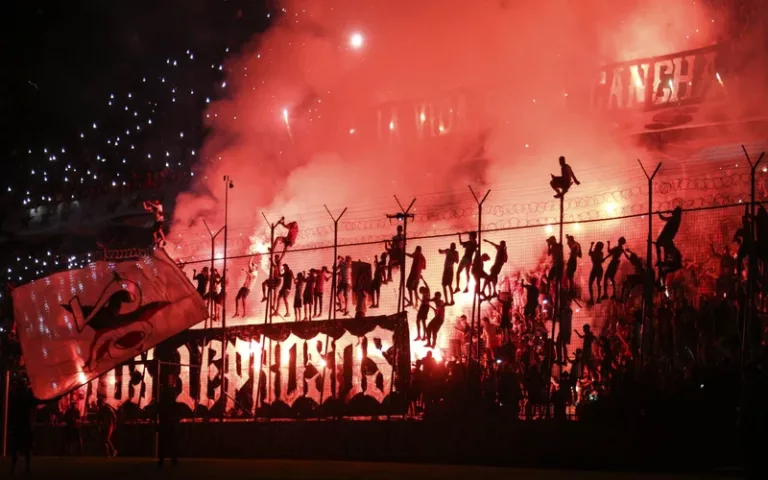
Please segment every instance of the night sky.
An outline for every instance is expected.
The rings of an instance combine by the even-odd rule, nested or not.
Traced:
[[[204,134],[201,123],[205,94],[213,100],[224,93],[213,88],[226,72],[210,66],[221,64],[246,41],[267,26],[267,2],[259,0],[204,0],[124,1],[74,0],[63,1],[13,0],[5,6],[2,17],[3,73],[1,83],[2,120],[0,144],[2,182],[14,187],[9,197],[21,199],[28,184],[40,183],[43,195],[54,195],[66,172],[52,166],[46,180],[29,175],[32,168],[45,168],[44,147],[53,151],[63,148],[67,151],[66,161],[74,166],[81,161],[89,162],[105,148],[101,143],[129,126],[124,119],[117,118],[108,101],[111,94],[119,98],[133,91],[145,102],[169,99],[168,87],[178,81],[178,88],[198,89],[197,99],[156,105],[152,114],[165,120],[151,134],[135,140],[135,153],[167,141],[162,138],[183,129],[195,133],[187,141],[188,146],[201,145]],[[81,139],[79,133],[94,122],[101,122],[98,134]],[[179,73],[167,71],[169,58],[180,59]],[[163,166],[145,163],[132,168],[154,171]],[[168,86],[150,82],[153,78],[168,77]],[[112,165],[101,165],[103,174],[115,174]],[[150,84],[139,85],[143,78],[149,78]],[[181,57],[187,60],[182,69]]]

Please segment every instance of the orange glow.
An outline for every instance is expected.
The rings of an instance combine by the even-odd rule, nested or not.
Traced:
[[[210,255],[210,240],[199,239],[202,219],[212,226],[223,224],[222,174],[234,177],[237,187],[229,191],[230,242],[240,232],[252,242],[242,248],[249,253],[266,253],[269,233],[261,214],[262,210],[273,223],[283,215],[301,225],[296,248],[330,244],[334,236],[323,204],[335,211],[350,206],[340,226],[339,240],[388,238],[394,227],[380,217],[391,209],[392,194],[416,196],[419,212],[435,212],[434,220],[415,222],[408,234],[445,233],[472,229],[478,220],[467,215],[455,219],[452,213],[475,209],[466,185],[486,182],[492,190],[488,205],[498,211],[483,220],[497,227],[535,225],[549,237],[558,216],[549,184],[550,174],[558,175],[557,156],[565,154],[582,184],[569,191],[567,219],[588,218],[588,212],[616,215],[619,206],[589,203],[590,197],[628,188],[627,171],[636,173],[636,158],[649,158],[648,152],[633,139],[616,133],[615,125],[622,122],[588,109],[571,111],[567,104],[589,103],[588,87],[601,82],[596,76],[600,64],[674,53],[710,44],[711,16],[698,2],[621,2],[601,0],[586,2],[519,2],[366,2],[338,0],[332,10],[317,0],[285,0],[287,11],[313,8],[313,25],[328,35],[316,36],[280,18],[231,61],[239,67],[227,70],[228,96],[208,105],[207,136],[199,157],[222,160],[202,163],[194,188],[178,197],[170,225],[173,239],[182,238],[177,256],[198,261]],[[285,257],[296,272],[333,263],[326,250]],[[622,73],[640,90],[650,64]],[[702,30],[693,41],[684,40],[693,24]],[[584,236],[592,229],[583,224],[570,230]],[[371,261],[375,252],[361,249],[362,261]],[[470,301],[460,297],[449,316]],[[236,291],[244,277],[238,276],[228,287]],[[252,310],[258,294],[252,291],[247,310]],[[507,204],[525,206],[516,212],[503,208]],[[438,260],[428,255],[429,274]],[[518,258],[516,268],[531,268]],[[263,255],[260,274],[269,260]],[[483,160],[468,166],[478,154]],[[365,226],[353,233],[348,226]],[[230,255],[243,254],[233,246]],[[602,79],[607,91],[612,82]],[[643,99],[642,89],[633,98]],[[392,313],[383,307],[377,314]]]

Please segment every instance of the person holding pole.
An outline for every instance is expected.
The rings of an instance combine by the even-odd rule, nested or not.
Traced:
[[[273,253],[279,243],[283,243],[283,249],[281,257],[285,255],[287,249],[294,245],[296,241],[299,232],[299,228],[297,222],[293,221],[289,223],[285,224],[285,218],[283,216],[275,225],[280,225],[287,229],[287,233],[283,236],[275,238],[275,240],[271,250]]]

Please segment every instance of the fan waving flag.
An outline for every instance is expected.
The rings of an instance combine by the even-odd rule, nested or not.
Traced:
[[[48,400],[69,392],[147,350],[166,339],[204,320],[207,314],[204,302],[191,283],[162,249],[137,258],[113,262],[97,261],[81,269],[56,273],[17,288],[13,292],[14,313],[23,356],[33,392],[38,399]]]

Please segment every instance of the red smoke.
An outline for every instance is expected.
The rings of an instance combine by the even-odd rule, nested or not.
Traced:
[[[567,106],[587,93],[600,63],[671,53],[713,43],[718,28],[700,2],[659,0],[547,0],[519,2],[510,0],[372,1],[338,0],[282,1],[283,10],[268,31],[257,37],[226,65],[229,73],[223,99],[212,104],[205,114],[210,130],[203,152],[204,172],[194,190],[179,197],[170,238],[181,244],[191,242],[187,232],[200,233],[199,219],[220,225],[223,219],[223,174],[233,177],[236,187],[230,191],[230,229],[248,235],[264,231],[260,211],[299,220],[303,230],[330,223],[322,204],[338,211],[348,205],[347,219],[377,219],[397,208],[391,196],[417,197],[420,211],[472,203],[466,184],[495,189],[490,201],[502,203],[550,200],[549,173],[556,173],[558,155],[566,155],[583,183],[578,194],[604,192],[640,178],[635,159],[643,155],[626,139],[615,136],[611,125],[595,113]],[[421,230],[463,227],[441,219]],[[349,43],[354,33],[360,33],[364,41],[359,49]],[[198,254],[204,255],[210,246],[201,242]]]

